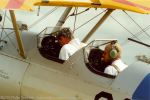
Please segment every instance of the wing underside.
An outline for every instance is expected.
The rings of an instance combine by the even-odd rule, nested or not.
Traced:
[[[33,6],[63,6],[68,7],[72,6],[79,7],[84,7],[101,8],[118,9],[127,10],[140,13],[150,13],[150,0],[0,0],[0,8],[3,9],[19,9],[28,10],[32,10]]]

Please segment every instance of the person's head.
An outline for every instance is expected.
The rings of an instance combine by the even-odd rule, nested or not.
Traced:
[[[72,34],[71,30],[68,28],[64,28],[60,30],[57,36],[58,42],[62,45],[68,44],[73,37]]]
[[[110,62],[109,63],[121,57],[121,50],[122,52],[121,47],[118,43],[114,42],[109,43],[108,45],[106,45],[103,56],[103,60],[106,62]]]

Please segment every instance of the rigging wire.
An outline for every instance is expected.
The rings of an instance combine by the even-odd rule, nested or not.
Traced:
[[[150,35],[145,31],[144,30],[132,17],[125,11],[122,11],[135,23],[143,32],[144,33],[150,38]]]
[[[4,14],[4,18],[3,23],[4,24],[0,25],[2,29],[1,34],[0,41],[2,41],[6,43],[8,42],[4,40],[6,39],[5,38],[9,37],[8,38],[13,47],[18,51],[17,47],[15,45],[9,36],[11,33],[14,33],[12,32],[8,34],[7,33],[5,30],[4,25],[5,27],[5,23],[6,17],[9,19],[7,15],[7,10],[5,10]],[[3,38],[1,37],[3,37],[3,33],[5,33],[6,36]]]
[[[78,27],[73,31],[76,31],[77,30],[91,21],[96,18],[103,13],[107,11],[107,9],[103,11],[98,14],[90,19],[90,20],[87,21]]]
[[[41,21],[46,17],[58,9],[60,7],[56,7],[46,13],[45,15],[40,18],[39,19],[29,26],[29,28],[32,28],[33,27]]]
[[[89,10],[91,8],[89,8],[85,9],[85,10],[75,14],[75,12],[74,14],[75,10],[73,13],[68,16],[73,16],[81,14]],[[75,8],[77,8],[76,6]]]
[[[9,36],[11,34],[15,32],[13,31],[7,34],[8,33],[4,30],[3,29],[3,34],[4,32],[6,36],[2,39],[5,40],[3,39],[8,38],[10,42],[14,48],[14,50],[15,48],[17,52],[18,50],[18,49],[12,40]],[[2,27],[1,24],[0,26]]]
[[[130,31],[117,20],[112,16],[111,15],[109,16],[113,19],[120,25],[128,32],[133,36],[140,41],[142,41],[136,36],[134,35],[136,34],[134,34]]]
[[[75,9],[72,14],[68,15],[65,20],[66,20],[71,16],[75,16],[83,13],[89,10],[89,8],[85,9],[85,10],[75,14]],[[75,8],[76,10],[76,7]]]
[[[74,19],[75,17],[74,22],[73,33],[74,35],[76,25],[77,17],[78,7],[75,7],[75,11],[74,12],[75,16]]]
[[[7,11],[5,10],[4,14],[4,18],[2,26],[1,25],[2,29],[0,39],[1,41],[2,39],[2,32],[3,34],[5,24],[6,14]]]
[[[140,31],[135,34],[137,36],[138,36],[144,32],[150,29],[150,25],[146,26],[148,27],[142,28],[144,29]]]
[[[38,17],[40,13],[40,6],[38,6],[38,10],[37,15]]]
[[[5,17],[11,22],[12,22],[10,17],[7,16],[7,13]],[[2,11],[2,12],[5,16],[5,12]]]

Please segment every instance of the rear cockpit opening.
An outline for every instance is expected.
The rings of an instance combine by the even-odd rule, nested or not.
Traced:
[[[37,39],[37,47],[40,53],[44,58],[55,61],[55,62],[62,63],[65,61],[60,59],[59,58],[59,53],[62,46],[58,43],[58,41],[56,37],[58,35],[60,28],[61,27],[56,27],[54,28],[52,27],[48,27],[46,28],[38,34]]]
[[[114,78],[116,77],[105,73],[104,72],[104,71],[108,64],[104,63],[103,60],[103,56],[102,58],[104,51],[105,45],[107,45],[107,44],[112,42],[113,41],[117,41],[115,40],[105,39],[101,39],[99,40],[95,40],[89,43],[84,49],[84,60],[87,67],[90,71],[96,74],[109,78]]]

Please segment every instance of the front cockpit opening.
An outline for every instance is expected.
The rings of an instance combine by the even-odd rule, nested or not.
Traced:
[[[48,59],[51,60],[61,63],[62,63],[67,60],[80,49],[85,46],[84,43],[82,43],[79,39],[74,37],[73,34],[73,33],[70,28],[66,27],[56,27],[52,28],[48,27],[43,30],[43,31],[38,34],[38,38],[37,42],[38,46],[37,46],[40,53],[43,57]]]
[[[100,39],[102,40],[95,40],[89,43],[84,49],[84,60],[87,67],[90,71],[96,74],[109,78],[115,78],[116,76],[111,75],[104,73],[105,68],[109,65],[105,63],[103,61],[103,56],[102,58],[104,51],[104,49],[107,44],[113,42],[111,41],[115,41],[117,40],[112,40],[108,39],[110,40],[106,39],[107,40],[103,39],[104,40]]]
[[[65,61],[58,58],[59,57],[59,53],[62,46],[58,43],[58,41],[56,37],[59,32],[60,27],[55,28],[49,27],[46,28],[41,32],[38,34],[37,39],[37,47],[40,53],[44,58],[55,61],[55,62],[62,63]]]

